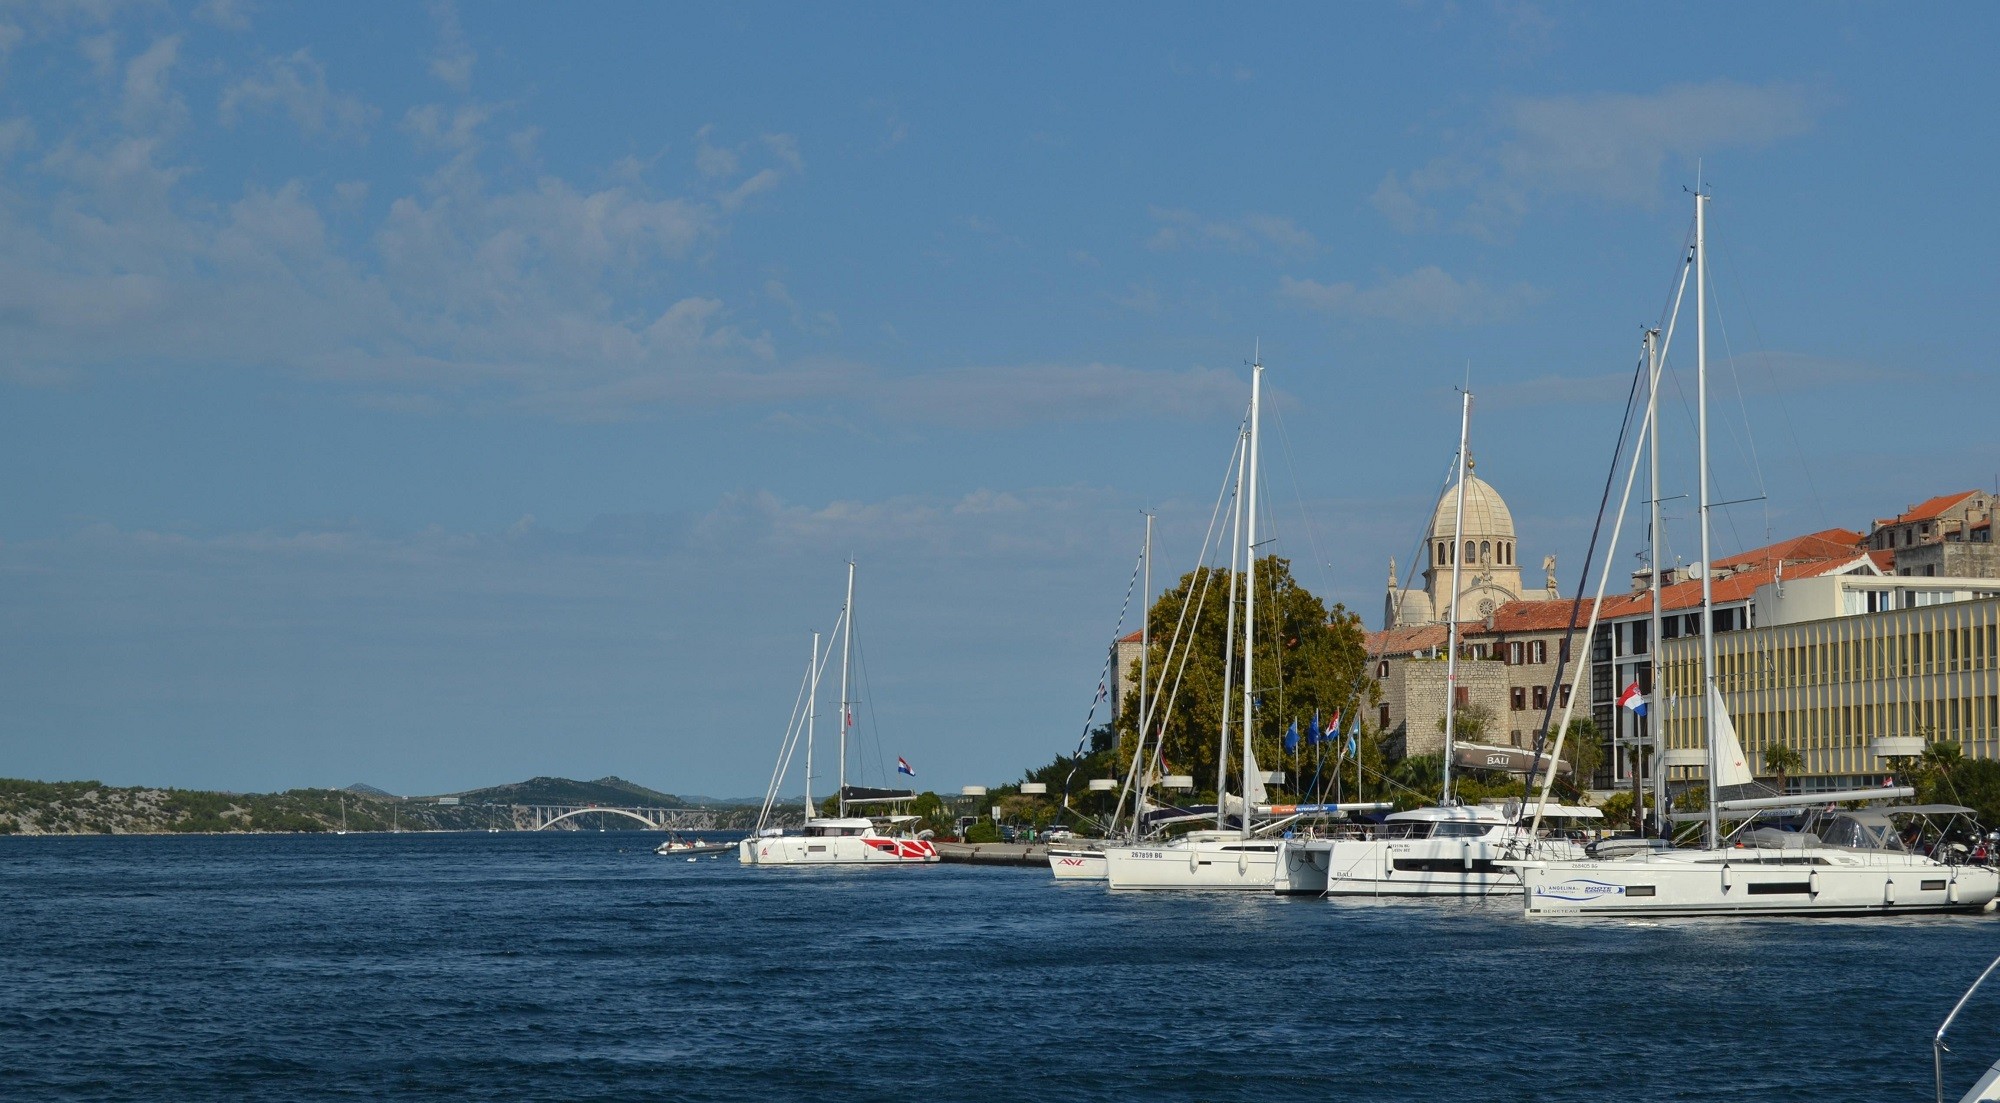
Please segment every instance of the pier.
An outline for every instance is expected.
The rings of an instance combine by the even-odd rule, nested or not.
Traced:
[[[997,865],[1047,866],[1047,848],[1045,844],[997,843],[972,843],[936,842],[935,846],[942,862]]]

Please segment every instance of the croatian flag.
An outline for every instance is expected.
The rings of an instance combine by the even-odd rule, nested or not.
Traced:
[[[914,777],[914,771],[909,765],[906,760],[899,756],[897,760],[898,764],[898,773]]]
[[[1641,693],[1638,683],[1635,681],[1624,690],[1618,699],[1617,704],[1621,707],[1629,710],[1638,716],[1642,717],[1646,715],[1648,703],[1645,695]]]

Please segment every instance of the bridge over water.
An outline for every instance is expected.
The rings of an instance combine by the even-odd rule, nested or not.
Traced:
[[[511,806],[514,825],[519,830],[544,830],[592,814],[617,816],[637,821],[656,830],[714,830],[722,813],[718,809],[697,808],[619,807],[596,805],[516,805]]]

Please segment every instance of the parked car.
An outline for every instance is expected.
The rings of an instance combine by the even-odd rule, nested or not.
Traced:
[[[1049,827],[1041,834],[1045,842],[1061,842],[1073,838],[1073,833],[1069,828],[1057,825]]]

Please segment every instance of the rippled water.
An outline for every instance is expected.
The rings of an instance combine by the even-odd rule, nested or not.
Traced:
[[[1522,921],[1509,906],[1342,905],[1272,898],[1110,893],[1024,869],[773,870],[654,856],[641,835],[598,834],[0,839],[0,1095],[10,1099],[289,1100],[299,1098],[581,1100],[1104,1100],[1108,1099],[1929,1100],[1929,1036],[1960,991],[2000,948],[2000,922],[1988,917],[1862,922],[1691,922],[1592,928]],[[1961,1091],[2000,1050],[2000,990],[1962,1019],[1948,1086]]]

